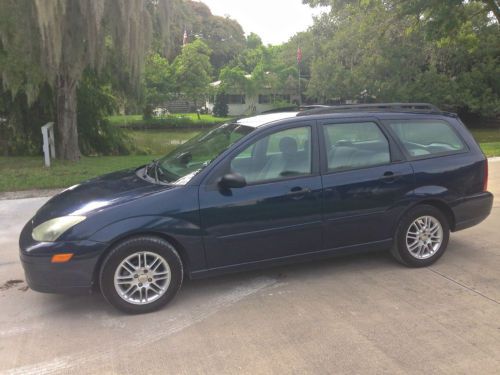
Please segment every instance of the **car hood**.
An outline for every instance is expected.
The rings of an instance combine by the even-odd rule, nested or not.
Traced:
[[[106,209],[116,205],[143,197],[161,190],[171,189],[171,186],[151,183],[141,178],[137,175],[136,170],[123,170],[85,181],[80,184],[71,187],[58,194],[52,198],[43,206],[38,211],[33,219],[33,225],[37,225],[47,220],[57,217],[69,215],[81,215],[86,216],[97,211]]]

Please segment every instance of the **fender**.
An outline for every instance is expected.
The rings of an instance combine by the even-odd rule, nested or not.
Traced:
[[[188,262],[189,269],[200,269],[205,268],[206,264],[201,232],[201,228],[193,223],[173,217],[152,215],[150,216],[142,216],[132,217],[117,221],[102,228],[93,234],[88,240],[105,243],[110,245],[130,236],[145,234],[155,234],[171,240],[181,247],[178,251],[183,253],[184,257]]]
[[[450,229],[454,230],[455,216],[452,207],[454,202],[459,198],[458,194],[452,192],[445,187],[436,185],[428,185],[424,186],[421,186],[413,190],[406,195],[409,203],[405,209],[401,211],[401,212],[395,221],[395,224],[392,231],[395,232],[403,216],[414,207],[420,204],[430,204],[440,209],[447,217],[449,221]]]

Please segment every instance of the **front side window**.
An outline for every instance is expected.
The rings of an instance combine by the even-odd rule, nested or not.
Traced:
[[[364,122],[360,123],[330,124],[324,126],[324,131],[327,153],[327,163],[329,171],[336,171],[363,168],[372,166],[385,164],[390,162],[390,153],[388,141],[377,125],[372,122]]]
[[[258,140],[237,155],[231,162],[231,171],[241,174],[246,179],[247,183],[254,183],[305,175],[311,174],[311,127],[299,127],[274,133]]]
[[[464,150],[465,146],[463,142],[449,124],[444,121],[436,120],[398,120],[394,121],[390,121],[389,125],[399,139],[410,156],[415,157],[424,157],[428,155],[443,154],[452,153]]]
[[[158,161],[158,166],[159,176],[163,181],[171,183],[184,184],[205,167],[220,154],[241,138],[255,129],[235,123],[228,123],[203,133],[183,144]]]

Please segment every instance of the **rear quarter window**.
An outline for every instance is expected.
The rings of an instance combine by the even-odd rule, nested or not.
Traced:
[[[440,120],[398,120],[388,122],[390,127],[398,138],[409,155],[414,158],[417,158],[436,155],[443,155],[460,152],[466,150],[465,144],[451,125],[444,121]]]

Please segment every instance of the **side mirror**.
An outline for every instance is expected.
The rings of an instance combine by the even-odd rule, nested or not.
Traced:
[[[218,183],[220,187],[228,189],[233,188],[241,188],[246,186],[247,184],[245,178],[241,175],[237,173],[230,173],[225,175],[220,179]]]

